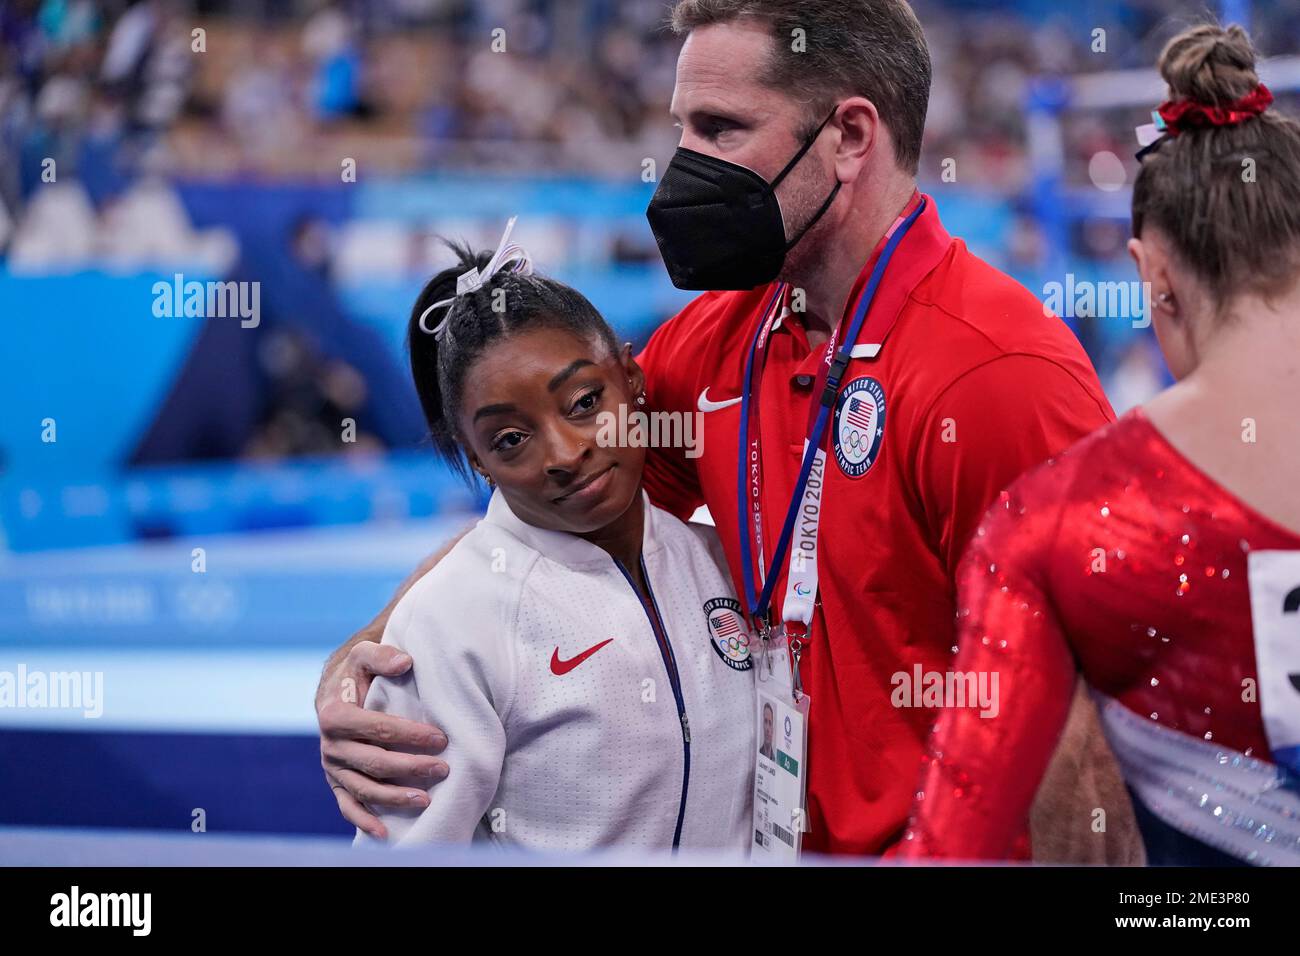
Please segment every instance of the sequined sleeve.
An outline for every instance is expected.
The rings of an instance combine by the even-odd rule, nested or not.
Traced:
[[[1015,841],[1025,830],[1029,809],[1069,713],[1077,670],[1045,585],[1059,523],[1059,489],[1049,481],[1034,501],[1034,491],[1003,492],[972,540],[958,572],[958,652],[951,666],[957,680],[983,677],[991,690],[992,706],[945,707],[936,722],[918,787],[912,822],[899,854],[903,857],[943,857],[953,859],[1003,859],[1011,855]]]

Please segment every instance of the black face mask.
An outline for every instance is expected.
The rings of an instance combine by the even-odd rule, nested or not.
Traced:
[[[770,184],[755,172],[737,164],[679,147],[666,171],[647,209],[647,217],[673,284],[683,290],[746,290],[772,282],[778,276],[787,254],[829,208],[841,185],[838,181],[818,211],[793,239],[787,242],[781,210],[774,190],[810,148],[834,113],[833,109]]]

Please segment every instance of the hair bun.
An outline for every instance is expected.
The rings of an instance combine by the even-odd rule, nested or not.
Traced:
[[[1243,28],[1235,24],[1225,28],[1211,24],[1205,24],[1183,31],[1168,42],[1158,59],[1158,70],[1168,86],[1171,100],[1187,99],[1209,106],[1224,105],[1247,95],[1260,83],[1256,70],[1256,54],[1250,39]]]

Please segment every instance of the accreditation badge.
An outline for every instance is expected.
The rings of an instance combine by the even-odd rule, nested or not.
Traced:
[[[810,698],[805,694],[794,702],[789,657],[784,637],[771,639],[770,661],[758,660],[755,665],[760,670],[755,701],[756,741],[753,810],[754,841],[751,858],[757,863],[784,864],[797,862],[806,828],[807,731]]]

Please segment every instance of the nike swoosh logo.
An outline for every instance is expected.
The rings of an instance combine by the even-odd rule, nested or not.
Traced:
[[[578,666],[605,646],[613,641],[612,637],[580,653],[567,661],[561,660],[559,656],[558,645],[554,651],[550,663],[551,672],[557,676],[563,676]]]
[[[718,402],[709,400],[707,396],[708,388],[707,387],[701,393],[698,400],[698,408],[700,412],[710,412],[723,409],[741,402],[740,397]]]

